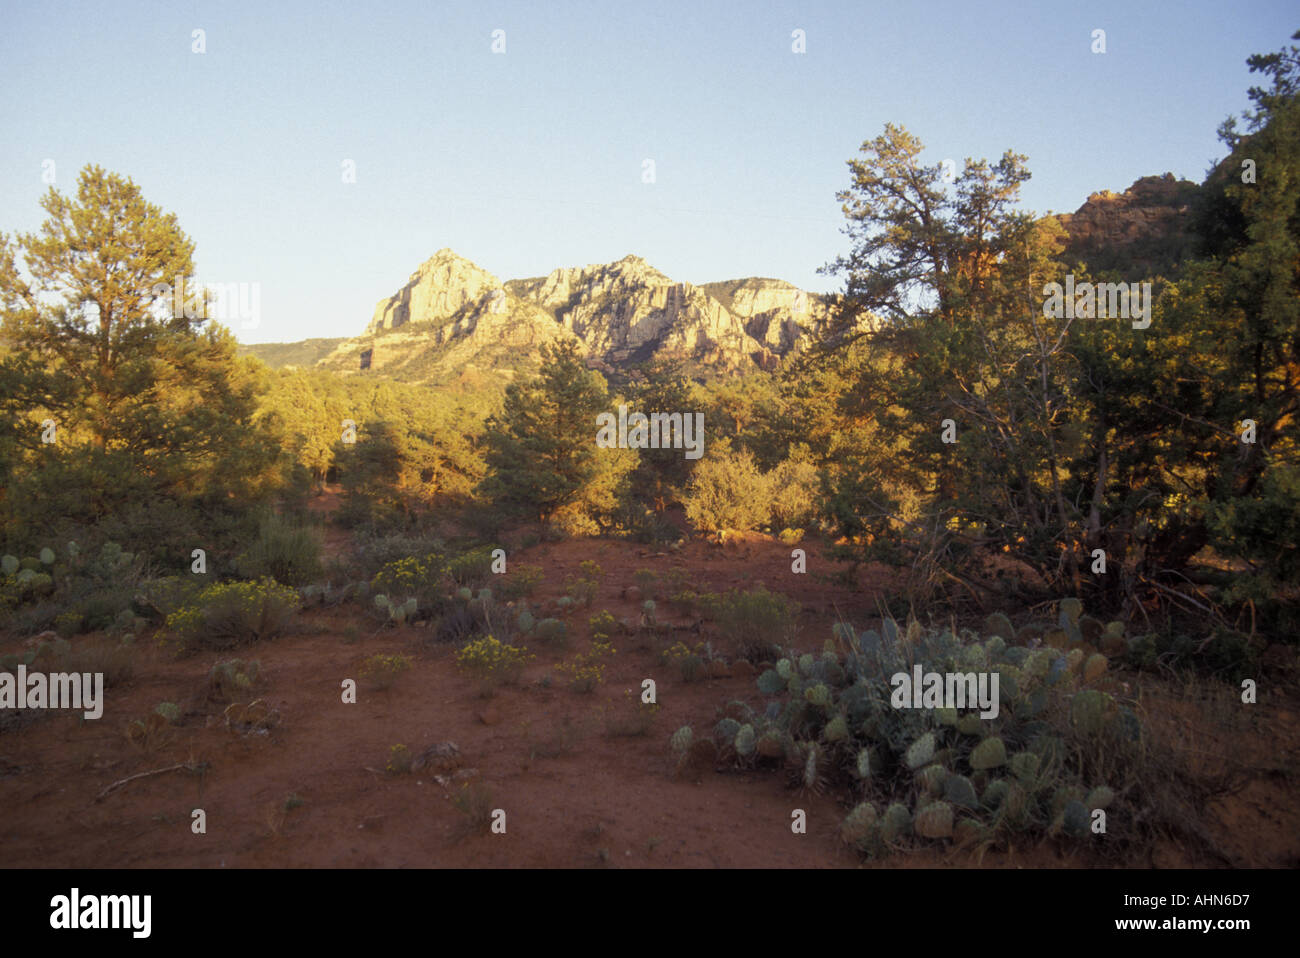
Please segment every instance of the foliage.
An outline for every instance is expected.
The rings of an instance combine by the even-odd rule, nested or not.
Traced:
[[[570,662],[560,664],[555,667],[557,672],[568,676],[570,687],[576,692],[590,693],[604,681],[605,667],[605,660],[617,651],[610,642],[593,641],[588,652],[576,654]]]
[[[376,689],[385,689],[391,687],[398,677],[411,669],[411,664],[408,658],[399,654],[376,654],[365,659],[359,671],[360,676]]]
[[[770,592],[761,587],[750,591],[733,590],[722,596],[713,597],[709,604],[709,613],[722,633],[739,641],[741,657],[751,661],[759,661],[773,657],[794,640],[800,605],[781,594]]]
[[[262,523],[256,541],[238,561],[240,572],[251,578],[270,577],[284,585],[299,587],[318,580],[321,572],[321,543],[315,531],[273,514]]]
[[[528,653],[525,648],[506,645],[490,634],[466,644],[455,656],[457,666],[478,680],[485,689],[494,687],[499,684],[516,682],[527,664],[534,656]]]
[[[566,340],[541,346],[543,364],[537,377],[507,386],[502,411],[488,419],[484,438],[488,471],[481,491],[504,511],[544,521],[577,499],[596,476],[599,451],[594,443],[596,416],[606,406],[607,394],[603,379],[584,365],[575,341]]]
[[[270,578],[255,582],[217,583],[202,590],[192,603],[182,607],[167,617],[166,625],[179,650],[215,649],[219,650],[274,637],[284,632],[299,606],[299,597],[295,590],[280,585]]]
[[[695,468],[685,502],[687,517],[696,529],[707,533],[718,534],[724,531],[751,531],[765,525],[770,519],[772,485],[770,479],[762,473],[751,454],[744,450],[734,451],[721,442],[714,442]]]

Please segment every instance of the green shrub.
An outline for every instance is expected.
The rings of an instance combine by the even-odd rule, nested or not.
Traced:
[[[479,588],[487,584],[492,576],[492,547],[484,546],[462,554],[447,562],[447,573],[455,584],[459,587]]]
[[[579,575],[570,575],[566,577],[566,587],[567,597],[576,603],[586,606],[590,606],[598,595],[603,573],[599,564],[591,560],[581,562]]]
[[[399,676],[412,668],[408,657],[396,654],[376,654],[363,661],[359,674],[373,689],[385,689],[391,687]]]
[[[314,530],[273,514],[261,524],[256,543],[236,561],[241,574],[253,578],[271,577],[281,584],[296,587],[307,585],[321,576],[321,543]]]
[[[771,482],[759,469],[749,452],[722,448],[707,456],[696,465],[684,503],[688,520],[699,531],[716,535],[726,530],[742,532],[755,530],[768,523],[771,513]]]
[[[268,578],[257,582],[218,583],[203,589],[192,603],[173,612],[166,620],[167,628],[181,651],[200,649],[227,649],[251,642],[274,637],[284,632],[299,606],[299,597],[295,590]]]
[[[455,656],[457,666],[480,681],[483,691],[487,691],[499,684],[516,682],[527,662],[533,658],[524,648],[511,646],[501,642],[493,636],[489,635],[467,643]]]
[[[797,616],[800,609],[799,604],[778,593],[772,593],[761,587],[750,591],[735,590],[711,600],[709,611],[721,632],[739,641],[741,657],[750,661],[759,661],[776,657],[795,637]]]
[[[538,565],[519,564],[510,566],[507,572],[502,578],[501,591],[504,598],[508,599],[517,599],[532,594],[545,577],[542,567]]]
[[[405,557],[386,563],[371,581],[370,588],[373,593],[382,594],[399,602],[408,598],[415,598],[418,605],[430,606],[442,595],[442,576],[447,568],[440,553],[431,553],[421,558]]]

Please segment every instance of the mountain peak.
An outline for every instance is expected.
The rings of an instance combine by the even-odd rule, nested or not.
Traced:
[[[438,322],[448,319],[468,303],[479,300],[484,294],[503,286],[498,278],[449,248],[444,247],[423,263],[398,292],[379,302],[366,332],[373,333],[388,329],[395,329],[408,323]]]

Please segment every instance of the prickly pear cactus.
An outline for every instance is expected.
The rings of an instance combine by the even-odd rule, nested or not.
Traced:
[[[979,743],[972,751],[970,757],[971,768],[975,770],[983,770],[1000,767],[1006,763],[1007,757],[1004,743],[999,737],[990,736]]]
[[[927,732],[910,745],[905,754],[905,762],[909,768],[914,770],[930,762],[934,754],[935,746],[935,739],[933,733]]]
[[[979,808],[979,804],[974,787],[967,777],[955,774],[947,777],[944,783],[943,797],[947,801],[959,806],[974,810]]]
[[[1103,809],[1107,808],[1114,800],[1114,793],[1109,787],[1102,785],[1094,788],[1090,791],[1084,801],[1084,803],[1088,810]]]
[[[671,736],[670,743],[673,751],[679,755],[685,755],[688,751],[694,738],[693,731],[690,726],[682,726]]]
[[[769,729],[762,734],[757,740],[755,747],[756,752],[762,757],[774,759],[783,757],[786,751],[786,747],[780,732]]]
[[[1086,689],[1075,694],[1071,706],[1071,719],[1076,729],[1084,735],[1095,735],[1103,731],[1114,718],[1115,706],[1114,700],[1107,694],[1093,689]]]
[[[1015,630],[1009,618],[1003,612],[994,612],[987,617],[984,624],[984,635],[989,638],[998,637],[1002,638],[1005,644],[1014,640],[1015,636]]]
[[[841,824],[841,834],[842,840],[849,844],[858,845],[864,844],[871,835],[877,824],[877,815],[874,806],[869,802],[862,802],[853,808]]]
[[[775,669],[778,674],[783,680],[788,681],[794,674],[794,670],[792,664],[788,658],[781,658],[776,662]]]
[[[757,681],[757,686],[760,692],[769,696],[777,695],[786,689],[786,681],[776,670],[768,669],[761,674]]]
[[[837,715],[828,722],[823,731],[824,736],[828,742],[838,742],[846,740],[849,736],[847,722],[843,716]]]
[[[830,690],[824,683],[818,683],[805,689],[804,696],[806,701],[819,708],[825,709],[830,707],[832,703],[832,698]]]
[[[754,753],[756,746],[756,737],[752,725],[744,724],[739,727],[734,739],[734,746],[737,754],[743,757],[748,757]]]
[[[1089,657],[1083,665],[1083,681],[1088,684],[1094,683],[1104,675],[1108,667],[1107,657],[1098,653]]]
[[[923,837],[936,839],[950,837],[953,831],[954,813],[952,805],[942,801],[935,801],[918,811],[914,823],[914,829],[917,834]]]
[[[716,724],[714,731],[715,736],[722,744],[731,744],[734,740],[741,727],[741,723],[735,719],[730,717],[725,717]]]
[[[54,564],[56,557],[55,553],[50,547],[45,547],[40,550],[39,557],[40,562],[44,565],[49,566]]]
[[[906,806],[900,803],[893,803],[886,810],[880,822],[880,830],[881,838],[887,842],[895,842],[911,833],[912,827],[912,815]]]

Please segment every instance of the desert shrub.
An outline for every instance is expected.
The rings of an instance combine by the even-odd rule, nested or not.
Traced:
[[[411,669],[411,662],[407,657],[396,654],[377,654],[366,658],[359,671],[360,676],[374,689],[386,689],[391,687],[399,676]]]
[[[384,769],[388,774],[395,775],[405,774],[411,771],[414,757],[406,745],[402,744],[391,745],[388,761]]]
[[[491,635],[469,642],[455,656],[457,666],[478,680],[483,690],[488,691],[498,685],[517,681],[528,661],[534,657],[523,648],[504,644]]]
[[[605,730],[608,737],[640,737],[649,733],[659,709],[658,704],[646,703],[632,690],[627,690],[621,700],[605,710]]]
[[[657,598],[660,577],[654,570],[640,569],[633,574],[633,582],[645,598],[650,599]]]
[[[698,643],[693,649],[682,642],[678,642],[661,652],[662,663],[676,670],[683,681],[687,683],[697,681],[705,677],[706,667],[706,648],[704,643]]]
[[[507,572],[502,578],[501,591],[504,598],[509,599],[515,599],[531,595],[544,578],[544,573],[542,567],[538,565],[519,564],[511,566]]]
[[[224,649],[277,636],[284,632],[299,606],[299,597],[295,590],[268,578],[257,582],[218,583],[203,589],[191,603],[170,614],[165,622],[180,651],[200,649]]]
[[[256,541],[236,562],[242,575],[255,579],[270,577],[282,584],[296,587],[306,585],[318,579],[322,571],[321,556],[321,542],[315,530],[280,516],[273,514],[261,523]]]
[[[116,686],[130,679],[134,673],[135,644],[129,637],[121,639],[110,637],[97,638],[87,637],[69,645],[57,658],[54,671],[72,673],[102,673],[105,688]]]
[[[709,605],[709,611],[722,634],[740,640],[740,657],[751,661],[760,661],[778,655],[783,647],[793,641],[796,629],[796,618],[800,609],[799,604],[778,593],[772,593],[761,587],[750,591],[733,590],[725,595],[713,598]]]
[[[590,606],[598,594],[604,570],[594,560],[586,560],[580,563],[580,572],[576,575],[570,574],[566,579],[566,593],[573,602],[586,606]]]
[[[466,828],[471,831],[486,831],[490,825],[493,811],[491,790],[485,785],[479,782],[466,782],[452,795],[452,804],[465,818]]]
[[[409,533],[358,535],[355,549],[355,560],[358,567],[368,576],[372,576],[388,564],[413,556],[443,555],[444,543],[441,539]]]
[[[410,556],[397,559],[385,564],[371,581],[371,591],[399,601],[408,598],[415,598],[418,605],[427,607],[435,603],[442,593],[442,577],[447,568],[440,553],[431,553],[419,558]]]
[[[702,460],[696,465],[684,503],[688,520],[697,531],[716,535],[726,530],[751,531],[767,524],[771,513],[771,482],[759,469],[749,452],[724,448]]]
[[[569,645],[570,637],[567,626],[563,621],[553,618],[547,618],[537,622],[534,628],[534,633],[538,640],[549,646],[560,648],[565,648]]]
[[[446,565],[447,573],[453,582],[459,587],[479,588],[487,584],[492,577],[493,547],[484,546],[464,553],[449,560]]]
[[[604,681],[605,667],[605,659],[617,651],[609,642],[594,641],[587,653],[578,653],[570,662],[558,664],[555,671],[568,676],[570,686],[575,692],[590,693]]]
[[[779,463],[768,475],[771,488],[771,517],[774,528],[804,528],[816,518],[822,501],[819,472],[814,464],[796,455]]]

